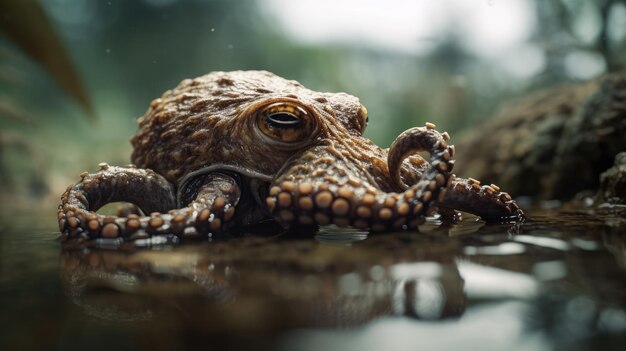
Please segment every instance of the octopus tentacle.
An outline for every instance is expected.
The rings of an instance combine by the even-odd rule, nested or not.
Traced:
[[[66,234],[65,238],[80,238],[84,239],[109,238],[139,239],[155,235],[172,234],[183,237],[197,237],[203,234],[222,231],[227,226],[234,215],[234,209],[240,197],[240,189],[236,180],[228,175],[215,173],[205,175],[202,183],[198,185],[195,196],[185,208],[175,209],[176,205],[173,186],[161,176],[148,169],[113,167],[101,163],[101,170],[93,174],[85,173],[81,174],[81,181],[69,187],[63,195],[58,210],[58,220],[60,232]],[[134,203],[145,213],[151,214],[143,217],[131,213],[127,217],[105,216],[95,212],[106,203],[124,201]]]
[[[436,205],[439,207],[458,210],[478,215],[487,221],[496,220],[504,220],[508,219],[519,220],[524,218],[524,213],[508,193],[500,191],[499,187],[493,184],[487,185],[481,185],[479,181],[472,178],[467,179],[457,178],[452,174],[445,197]]]
[[[499,187],[493,184],[489,185],[481,185],[479,181],[472,178],[466,179],[461,179],[451,175],[452,180],[440,196],[442,200],[435,203],[440,212],[458,210],[475,214],[480,216],[487,221],[513,219],[523,219],[523,212],[508,193],[500,191]],[[388,153],[388,165],[391,178],[396,184],[405,188],[408,186],[402,182],[400,175],[403,161],[409,154],[422,149],[427,145],[419,145],[424,139],[411,138],[412,134],[419,133],[418,129],[414,128],[406,131],[396,138]],[[454,157],[454,146],[450,146],[448,153],[443,156],[447,159]],[[442,133],[444,140],[449,140],[448,133]],[[433,124],[428,124],[429,127],[434,128]],[[452,213],[447,213],[448,217]]]
[[[418,127],[409,129],[400,134],[394,141],[390,147],[388,152],[387,161],[390,175],[393,181],[402,188],[406,189],[408,186],[402,182],[400,175],[403,161],[409,156],[420,151],[428,151],[433,147],[432,142],[432,138],[428,138],[421,136],[425,133],[434,131],[435,125],[431,123],[427,123],[426,128]],[[450,139],[448,133],[440,134],[443,140],[434,141],[437,143],[442,143],[442,147],[446,148],[443,152],[442,157],[453,165],[454,150],[454,146],[447,147],[446,141]]]
[[[325,157],[327,146],[318,146],[301,157],[279,177],[274,182],[267,199],[267,205],[279,222],[287,226],[293,225],[334,224],[341,226],[352,226],[360,228],[370,228],[375,231],[416,227],[423,222],[426,211],[430,204],[441,196],[440,192],[445,191],[453,164],[451,160],[452,148],[446,144],[443,135],[429,126],[425,128],[413,128],[399,137],[394,154],[399,163],[412,152],[423,150],[431,153],[430,166],[419,182],[401,193],[385,192],[374,186],[359,180],[358,173],[352,172],[349,164],[339,164],[335,158]]]

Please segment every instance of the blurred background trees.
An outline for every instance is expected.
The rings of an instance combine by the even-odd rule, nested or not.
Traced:
[[[143,114],[151,100],[180,81],[216,70],[266,69],[320,91],[345,91],[359,97],[370,112],[370,125],[366,135],[385,147],[404,129],[432,120],[442,129],[455,133],[490,115],[500,103],[534,89],[590,79],[623,68],[626,55],[626,0],[449,0],[445,1],[303,0],[192,1],[172,0],[46,0],[39,3],[62,45],[36,55],[23,49],[37,40],[45,41],[51,34],[39,28],[40,36],[16,38],[9,31],[6,22],[19,15],[31,29],[41,20],[10,5],[21,0],[4,0],[2,4],[0,46],[0,177],[2,194],[27,195],[55,202],[62,189],[82,170],[94,170],[101,160],[114,164],[127,164],[130,153],[129,137],[135,132],[135,119]],[[46,69],[41,55],[66,55],[78,73],[84,95],[93,107],[94,121],[85,118],[89,112],[69,96],[74,95],[59,78]]]

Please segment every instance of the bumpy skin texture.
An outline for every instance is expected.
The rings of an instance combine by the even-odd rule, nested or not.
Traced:
[[[362,136],[367,120],[367,112],[357,98],[344,93],[321,93],[308,90],[300,84],[263,71],[237,71],[233,72],[216,72],[191,80],[184,80],[179,86],[153,101],[145,116],[138,120],[139,130],[131,141],[134,147],[132,161],[136,166],[121,168],[101,164],[101,171],[92,174],[82,173],[80,182],[70,186],[63,196],[58,213],[60,231],[69,238],[90,239],[103,237],[133,239],[162,234],[174,234],[181,237],[193,237],[222,232],[266,219],[274,219],[286,227],[333,224],[377,230],[414,229],[421,223],[428,212],[437,209],[444,212],[456,209],[474,213],[488,220],[522,219],[522,212],[509,195],[493,185],[481,186],[477,180],[458,179],[452,174],[454,147],[447,144],[448,134],[437,132],[432,124],[407,130],[396,139],[389,149],[383,149]],[[102,216],[94,212],[107,202],[126,201],[136,204],[147,216],[133,214],[126,217]],[[427,150],[432,156],[428,162],[414,153]]]

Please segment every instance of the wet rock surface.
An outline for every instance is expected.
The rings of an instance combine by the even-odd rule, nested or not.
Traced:
[[[555,199],[566,200],[583,190],[598,190],[600,183],[600,174],[612,166],[615,155],[626,148],[626,73],[607,75],[601,79],[583,84],[558,87],[533,94],[514,103],[505,104],[495,116],[473,129],[456,137],[458,167],[457,171],[461,176],[471,174],[485,181],[494,182],[507,189],[514,196],[531,196],[537,200]]]
[[[626,152],[620,152],[615,158],[614,166],[601,174],[600,179],[600,190],[599,190],[595,200],[598,204],[603,203],[623,205],[626,205]]]

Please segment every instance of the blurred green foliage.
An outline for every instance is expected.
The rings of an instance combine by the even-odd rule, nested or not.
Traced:
[[[87,113],[92,114],[91,103],[60,39],[43,9],[36,0],[23,0],[19,1],[4,1],[0,3],[0,12],[4,15],[0,20],[0,31],[19,48],[42,66],[54,80],[80,104],[84,107]]]

